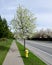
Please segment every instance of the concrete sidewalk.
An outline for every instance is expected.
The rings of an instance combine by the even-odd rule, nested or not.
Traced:
[[[8,53],[3,63],[3,65],[24,65],[23,61],[21,57],[16,44],[15,41],[13,41]]]

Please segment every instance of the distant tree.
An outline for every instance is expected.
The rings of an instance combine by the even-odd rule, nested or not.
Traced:
[[[3,37],[7,37],[8,35],[8,29],[9,31],[6,19],[3,19],[2,21],[3,23],[2,27],[3,25]]]
[[[32,37],[33,31],[35,28],[36,27],[35,24],[36,17],[34,17],[34,15],[27,9],[21,6],[19,6],[17,10],[16,15],[12,21],[12,24],[15,31],[19,37],[24,39],[24,51],[25,49],[25,39],[28,37]]]
[[[4,18],[3,20],[0,15],[0,38],[8,38],[13,37],[13,33],[9,30],[7,22],[8,21]]]
[[[0,39],[2,37],[3,33],[3,25],[2,27],[3,24],[1,16],[0,17]]]

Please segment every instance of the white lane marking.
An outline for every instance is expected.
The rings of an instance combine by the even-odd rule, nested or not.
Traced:
[[[52,48],[52,47],[51,47],[52,45],[51,46],[48,46],[47,47],[47,43],[39,42],[41,43],[39,43],[35,41],[26,41],[28,42],[32,42],[39,45],[44,46],[46,47]],[[46,45],[44,45],[40,44],[42,43]]]
[[[52,55],[46,52],[35,47],[37,49],[49,55],[50,56],[52,56]],[[27,45],[29,45],[28,43]],[[20,41],[19,40],[19,42],[20,42]],[[23,43],[23,42],[22,41],[22,43]],[[31,46],[31,45],[30,44],[30,46]],[[42,44],[42,46],[43,46],[43,45]],[[33,47],[33,46],[32,45],[32,47]]]
[[[46,54],[50,56],[52,56],[52,55],[42,50],[39,50],[41,49],[34,47],[37,49]],[[28,43],[27,45],[29,45]],[[30,46],[31,46],[31,45],[30,44]],[[33,47],[33,46],[32,45],[32,47]]]

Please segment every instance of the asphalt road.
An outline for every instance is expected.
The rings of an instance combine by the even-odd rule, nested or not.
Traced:
[[[39,49],[52,55],[52,48],[44,46],[43,46],[43,43],[41,43],[42,45],[38,45],[40,44],[40,42],[36,41],[37,42],[33,41],[26,41],[26,45],[27,44],[31,46]],[[45,41],[44,43],[46,43]],[[36,44],[37,43],[39,44]]]
[[[48,64],[46,65],[52,65],[52,42],[48,42],[36,41],[32,41],[26,40],[26,47],[29,49],[41,59],[46,63]],[[23,40],[21,40],[20,41],[23,45]]]

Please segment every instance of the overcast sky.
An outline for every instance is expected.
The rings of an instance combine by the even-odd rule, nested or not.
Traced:
[[[33,14],[34,12],[34,14],[37,18],[36,22],[37,26],[38,29],[43,28],[48,28],[52,29],[52,0],[0,0],[0,16],[1,14],[2,18],[6,18],[8,22],[9,23],[13,18],[16,12],[16,10],[19,5],[19,4],[30,10]]]

